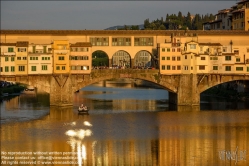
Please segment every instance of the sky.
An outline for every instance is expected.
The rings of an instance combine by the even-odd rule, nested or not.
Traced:
[[[204,15],[208,13],[217,14],[219,10],[229,8],[239,2],[235,0],[225,1],[203,1],[199,0],[191,1],[147,1],[103,1],[99,0],[93,1],[13,1],[1,0],[1,29],[44,30],[80,30],[84,29],[91,30],[100,30],[119,25],[137,25],[142,24],[146,18],[150,21],[163,18],[165,20],[167,14],[175,14],[177,15],[180,10],[184,16],[189,12],[194,15],[197,14],[202,14]]]

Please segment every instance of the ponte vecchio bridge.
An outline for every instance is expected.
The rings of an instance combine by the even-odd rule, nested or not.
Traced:
[[[74,75],[37,75],[15,76],[1,76],[1,79],[18,82],[34,86],[50,94],[50,105],[63,106],[72,105],[73,101],[73,93],[81,88],[92,84],[101,81],[109,79],[125,78],[129,78],[145,80],[154,83],[163,87],[164,89],[169,91],[169,99],[170,103],[175,103],[178,107],[185,106],[191,106],[192,110],[194,106],[196,110],[199,110],[200,100],[200,93],[216,85],[227,82],[237,80],[249,80],[249,75],[219,74],[210,74],[206,75],[200,74],[192,74],[170,75],[160,75],[159,70],[137,69],[102,69],[100,70],[94,70],[88,75]]]
[[[65,55],[59,54],[60,50],[42,53],[19,52],[19,50],[29,50],[28,46],[20,46],[16,45],[17,53],[1,52],[1,66],[8,64],[2,59],[8,56],[18,57],[14,63],[16,71],[11,74],[5,71],[1,72],[1,80],[14,81],[31,85],[50,93],[50,105],[72,105],[73,92],[90,84],[104,80],[116,78],[130,78],[146,80],[157,84],[169,91],[169,101],[180,106],[200,106],[200,93],[207,89],[219,84],[231,81],[240,80],[249,80],[249,31],[181,31],[177,30],[173,31],[161,30],[94,30],[1,30],[1,43],[8,49],[8,43],[15,43],[18,41],[25,41],[30,44],[31,50],[34,49],[36,44],[46,49],[53,41],[65,41],[76,44],[71,44],[77,47],[77,42],[84,42],[90,45],[91,52],[85,56],[88,56],[84,62],[88,69],[78,72],[72,68],[68,69],[72,63],[70,56],[78,56],[78,52],[71,53],[69,44],[65,47],[67,52]],[[107,54],[110,67],[114,62],[113,57],[120,51],[126,52],[125,56],[129,56],[129,69],[112,69],[92,70],[92,57],[87,55],[99,50],[103,51]],[[137,65],[136,55],[143,51],[147,52],[158,65],[155,69],[151,70],[145,69],[130,69]],[[47,73],[37,71],[33,71],[34,62],[40,65],[43,54],[51,58],[50,67]],[[55,70],[56,65],[63,65],[64,63],[66,70]],[[17,71],[17,68],[23,70],[20,65],[27,66],[27,71]],[[18,58],[24,58],[28,60],[18,61]],[[36,62],[34,57],[38,57]],[[29,60],[32,55],[32,61]]]

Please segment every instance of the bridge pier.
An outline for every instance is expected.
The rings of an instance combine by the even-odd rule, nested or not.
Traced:
[[[62,75],[54,75],[51,77],[50,88],[50,105],[53,106],[72,106],[73,100],[73,90],[70,76],[68,75],[64,75],[60,74]]]
[[[200,93],[199,93],[197,85],[198,83],[197,75],[195,74],[183,74],[185,75],[180,75],[179,81],[178,85],[179,84],[178,88],[177,93],[171,92],[169,92],[169,102],[177,105],[177,110],[180,111],[198,111],[200,107]]]

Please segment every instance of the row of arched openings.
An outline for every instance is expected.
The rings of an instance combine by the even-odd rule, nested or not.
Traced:
[[[109,62],[108,55],[103,51],[97,51],[93,52],[92,57],[93,61],[92,65],[95,66],[111,66],[116,67],[114,66],[125,67],[129,68],[133,66],[131,66],[131,56],[125,51],[121,50],[114,53],[114,54],[110,63],[112,64],[109,64]],[[151,67],[152,65],[152,55],[147,51],[140,51],[135,55],[134,60],[133,68],[134,67]]]

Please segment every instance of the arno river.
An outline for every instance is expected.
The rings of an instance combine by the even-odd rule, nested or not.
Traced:
[[[211,97],[201,97],[201,110],[197,112],[178,112],[170,108],[167,102],[168,98],[168,92],[162,89],[144,88],[138,88],[134,87],[130,84],[118,84],[110,83],[105,84],[99,83],[84,88],[74,95],[74,100],[73,107],[49,107],[49,94],[36,92],[38,93],[23,94],[0,103],[1,113],[1,165],[98,165],[111,166],[136,165],[185,166],[227,166],[233,165],[244,166],[249,165],[249,104],[245,102],[233,102]],[[88,114],[77,114],[77,108],[82,102],[91,108]]]

